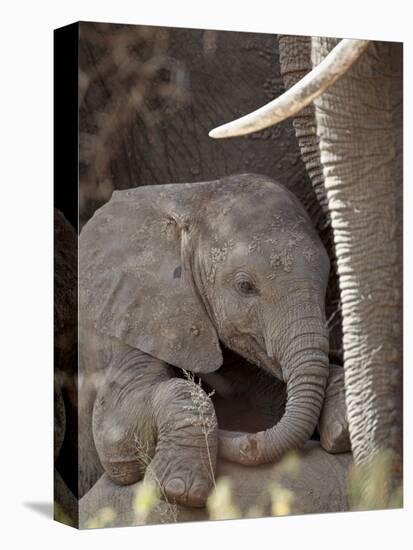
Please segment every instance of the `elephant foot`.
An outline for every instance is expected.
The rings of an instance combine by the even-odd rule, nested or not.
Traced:
[[[344,368],[330,364],[330,372],[326,390],[325,399],[321,413],[318,427],[321,445],[327,452],[334,453],[343,453],[351,450],[348,421],[346,411],[344,381]]]
[[[213,405],[210,399],[200,386],[190,380],[174,379],[159,385],[154,400],[158,429],[158,439],[154,458],[146,469],[145,479],[150,479],[158,485],[162,498],[168,502],[191,507],[203,507],[214,484],[217,449],[217,422]]]

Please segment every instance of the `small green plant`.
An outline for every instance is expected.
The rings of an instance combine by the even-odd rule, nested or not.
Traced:
[[[211,407],[210,398],[214,395],[215,391],[214,390],[207,394],[202,387],[201,379],[196,382],[193,374],[183,369],[184,374],[188,381],[192,382],[190,391],[191,405],[186,406],[185,409],[191,412],[191,416],[190,421],[195,425],[200,426],[205,439],[205,444],[207,452],[208,462],[207,468],[213,484],[216,488],[215,474],[208,437],[217,429],[217,421],[215,415],[211,413]]]

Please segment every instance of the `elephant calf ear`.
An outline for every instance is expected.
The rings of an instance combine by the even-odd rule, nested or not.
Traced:
[[[93,323],[97,330],[124,342],[174,366],[195,372],[212,372],[222,365],[222,355],[217,335],[203,304],[186,273],[181,260],[181,231],[172,217],[165,214],[165,209],[161,207],[163,195],[167,195],[167,205],[174,203],[171,199],[181,185],[170,185],[116,192],[108,203],[98,211],[84,227],[80,236],[80,307],[83,318]],[[179,204],[175,204],[175,213],[179,208]]]

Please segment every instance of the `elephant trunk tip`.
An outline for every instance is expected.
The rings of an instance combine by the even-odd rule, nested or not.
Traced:
[[[264,450],[260,444],[260,433],[243,433],[243,434],[227,432],[226,430],[220,430],[219,447],[219,454],[224,458],[230,461],[250,466],[257,465],[269,462],[264,456]]]

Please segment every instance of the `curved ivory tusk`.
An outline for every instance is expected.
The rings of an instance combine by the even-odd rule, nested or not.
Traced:
[[[282,95],[255,111],[233,121],[215,128],[208,133],[211,138],[224,138],[244,135],[264,129],[292,116],[299,112],[334,83],[340,76],[346,72],[365,50],[369,44],[368,40],[343,39],[326,57],[323,61],[298,82]]]

